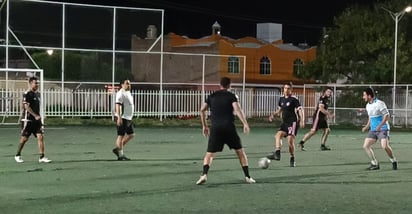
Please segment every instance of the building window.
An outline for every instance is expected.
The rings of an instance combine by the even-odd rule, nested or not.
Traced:
[[[271,74],[271,64],[270,59],[266,56],[264,57],[262,57],[260,61],[260,74],[263,75],[267,75]]]
[[[293,72],[295,76],[300,76],[300,75],[303,71],[303,62],[302,60],[298,58],[298,59],[295,60],[293,66]]]
[[[237,74],[241,73],[240,72],[239,67],[239,58],[237,57],[229,57],[228,64],[228,73]]]

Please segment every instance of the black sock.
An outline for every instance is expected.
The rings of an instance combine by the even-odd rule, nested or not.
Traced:
[[[44,154],[40,154],[40,158],[41,160],[44,156]]]
[[[15,155],[17,156],[21,156],[21,153],[19,152]]]
[[[207,174],[209,169],[209,165],[203,165],[203,175]]]
[[[302,139],[300,142],[301,146],[302,145],[305,143]]]
[[[245,175],[245,177],[246,177],[250,178],[248,166],[243,166],[242,168]]]

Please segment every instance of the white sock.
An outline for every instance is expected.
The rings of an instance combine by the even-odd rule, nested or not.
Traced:
[[[119,150],[119,156],[123,156],[124,154],[123,149]]]
[[[378,163],[378,161],[376,160],[372,160],[371,163],[373,165],[377,165]]]
[[[390,161],[393,163],[393,162],[397,162],[396,158],[394,157],[389,159],[391,160]]]

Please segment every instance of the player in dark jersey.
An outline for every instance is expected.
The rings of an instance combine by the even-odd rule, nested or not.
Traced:
[[[255,183],[254,179],[250,177],[247,157],[242,146],[241,141],[237,133],[234,121],[235,120],[234,113],[235,113],[242,123],[244,133],[249,133],[249,126],[242,110],[238,102],[236,95],[229,91],[231,81],[228,77],[223,77],[220,82],[220,90],[213,93],[208,97],[205,103],[203,103],[200,110],[201,120],[203,128],[203,133],[205,136],[209,136],[207,150],[203,160],[203,172],[196,184],[199,185],[205,183],[207,180],[208,171],[216,152],[221,152],[226,144],[230,149],[234,149],[238,157],[245,176],[245,181],[248,183]],[[210,131],[206,122],[206,111],[210,108],[212,125]]]
[[[289,146],[290,160],[290,166],[295,167],[296,165],[294,153],[295,151],[295,146],[294,144],[298,129],[299,128],[298,124],[299,122],[300,128],[304,128],[304,114],[303,109],[299,101],[296,97],[292,95],[292,84],[284,84],[283,91],[283,95],[280,99],[278,104],[278,108],[273,114],[269,116],[269,121],[272,121],[275,116],[279,116],[283,119],[281,125],[275,136],[275,152],[266,157],[273,160],[280,160],[281,154],[280,152],[282,144],[282,138],[287,138]]]
[[[24,108],[21,125],[22,123],[21,137],[17,152],[15,156],[15,161],[18,163],[23,163],[24,161],[21,156],[21,152],[25,144],[29,138],[32,134],[37,138],[39,151],[40,152],[39,163],[48,163],[52,161],[44,156],[44,131],[40,113],[40,97],[38,91],[38,86],[39,82],[36,77],[30,77],[29,80],[30,90],[26,91],[23,95],[23,108]]]
[[[331,88],[326,88],[323,92],[323,94],[319,99],[317,107],[315,112],[313,116],[313,125],[311,129],[308,133],[307,132],[301,141],[300,140],[299,147],[300,145],[302,151],[305,151],[304,144],[307,140],[308,140],[313,136],[314,136],[319,129],[323,129],[323,133],[321,139],[321,145],[320,149],[323,151],[328,150],[330,150],[330,147],[326,146],[327,139],[330,132],[330,129],[328,123],[328,118],[332,118],[335,116],[327,110],[330,104],[330,96],[331,98],[333,92]]]

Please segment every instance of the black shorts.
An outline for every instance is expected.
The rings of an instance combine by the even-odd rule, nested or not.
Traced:
[[[32,121],[22,121],[21,124],[21,136],[29,137],[32,133],[34,136],[35,137],[37,137],[37,134],[44,134],[44,131],[43,126],[41,120],[36,120]]]
[[[233,124],[224,124],[220,125],[212,125],[210,130],[210,134],[208,142],[207,152],[215,153],[216,152],[220,152],[224,149],[224,144],[228,145],[229,148],[237,150],[242,148],[241,142],[240,138],[237,133],[236,128]]]
[[[126,134],[130,135],[134,133],[134,125],[132,120],[129,120],[122,118],[122,124],[121,126],[117,126],[117,135],[122,136],[124,136]]]
[[[312,128],[316,130],[321,129],[329,128],[328,123],[326,118],[317,118],[315,114],[313,117],[313,121]]]
[[[286,133],[286,136],[296,136],[298,131],[299,125],[298,127],[298,122],[295,121],[295,122],[282,123],[279,129],[279,131],[282,131]]]

